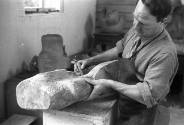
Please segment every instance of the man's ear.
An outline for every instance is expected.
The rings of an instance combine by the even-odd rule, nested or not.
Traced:
[[[171,18],[167,17],[163,19],[159,22],[163,25],[166,26],[167,26],[167,24],[171,21],[169,19]]]
[[[168,22],[168,18],[164,18],[162,21],[163,23],[167,23]]]

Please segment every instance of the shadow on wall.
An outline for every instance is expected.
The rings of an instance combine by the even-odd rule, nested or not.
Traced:
[[[86,38],[84,38],[83,46],[84,50],[84,52],[88,52],[88,51],[92,45],[93,41],[94,26],[93,19],[91,15],[92,14],[89,14],[87,19],[86,22],[85,27],[85,31],[86,35],[85,33]]]

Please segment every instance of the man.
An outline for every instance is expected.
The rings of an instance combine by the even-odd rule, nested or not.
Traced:
[[[138,111],[139,110],[143,110],[145,105],[147,108],[151,108],[159,104],[165,98],[168,93],[174,76],[175,76],[178,66],[176,49],[169,34],[165,29],[163,23],[165,19],[169,14],[171,10],[171,5],[169,0],[139,0],[133,14],[134,18],[133,26],[132,27],[122,40],[118,41],[115,47],[101,54],[91,58],[83,60],[78,61],[75,65],[75,70],[79,70],[83,69],[87,66],[111,60],[117,59],[119,54],[120,58],[125,58],[133,61],[134,67],[135,65],[136,76],[140,81],[132,85],[109,79],[98,79],[100,80],[85,79],[90,83],[94,85],[94,86],[101,85],[105,87],[109,87],[113,89],[122,95],[126,96],[137,102],[131,103],[133,108]],[[124,112],[125,107],[120,106],[119,107],[121,118],[127,120],[133,115],[135,111],[131,113],[131,111]],[[136,105],[141,105],[136,109]],[[125,114],[130,113],[130,115],[126,116]],[[97,92],[98,90],[93,89]]]

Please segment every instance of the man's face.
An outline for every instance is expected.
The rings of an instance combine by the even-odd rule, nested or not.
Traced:
[[[137,5],[133,14],[134,18],[133,26],[138,34],[139,35],[143,37],[149,37],[153,35],[157,29],[158,28],[160,27],[159,21],[158,23],[156,17],[151,15],[148,9],[142,2],[142,0],[139,0],[138,4]]]

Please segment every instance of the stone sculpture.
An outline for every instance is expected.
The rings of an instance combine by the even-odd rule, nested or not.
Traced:
[[[65,69],[70,67],[70,60],[67,56],[65,50],[65,48],[63,44],[63,40],[61,36],[57,34],[48,34],[43,36],[42,37],[42,49],[38,57],[38,66],[39,72],[45,72],[52,71],[56,69]]]
[[[79,83],[74,81],[77,77],[75,73],[67,71],[62,69],[63,70],[57,70],[38,74],[21,82],[17,87],[16,92],[18,105],[22,108],[27,109],[61,109],[77,101],[79,101],[86,100],[89,96],[92,90],[92,86],[82,81]]]
[[[61,109],[66,107],[76,102],[88,100],[88,98],[91,94],[94,87],[87,82],[86,80],[82,79],[73,72],[64,70],[65,69],[59,69],[61,70],[57,70],[38,74],[19,83],[19,84],[16,89],[16,93],[18,105],[22,108],[27,109]],[[134,71],[126,60],[121,59],[123,60],[117,61],[116,60],[102,63],[93,68],[88,74],[92,79],[112,79],[121,81],[125,81],[130,84],[134,84],[134,81],[138,80],[137,79],[134,75]],[[98,88],[99,91],[93,95],[93,99],[106,97],[109,96],[116,95],[115,91],[109,88],[105,88],[99,85]],[[120,77],[116,78],[118,72],[123,72],[120,74],[125,74]]]
[[[16,93],[18,105],[22,108],[27,109],[42,109],[40,110],[47,109],[61,109],[74,103],[80,101],[87,100],[91,93],[93,89],[93,86],[88,83],[84,80],[80,80],[79,81],[80,77],[76,75],[76,73],[62,69],[58,70],[57,70],[38,74],[19,83],[19,84],[16,89]],[[108,88],[99,87],[100,91],[101,90],[98,94],[97,92],[95,98],[109,96],[113,94],[112,90]],[[106,78],[104,74],[98,74],[98,73],[102,68],[103,67],[107,65],[109,63],[102,63],[90,71],[94,72],[97,72],[94,74],[93,78],[95,78],[97,73],[98,79],[102,78]]]

